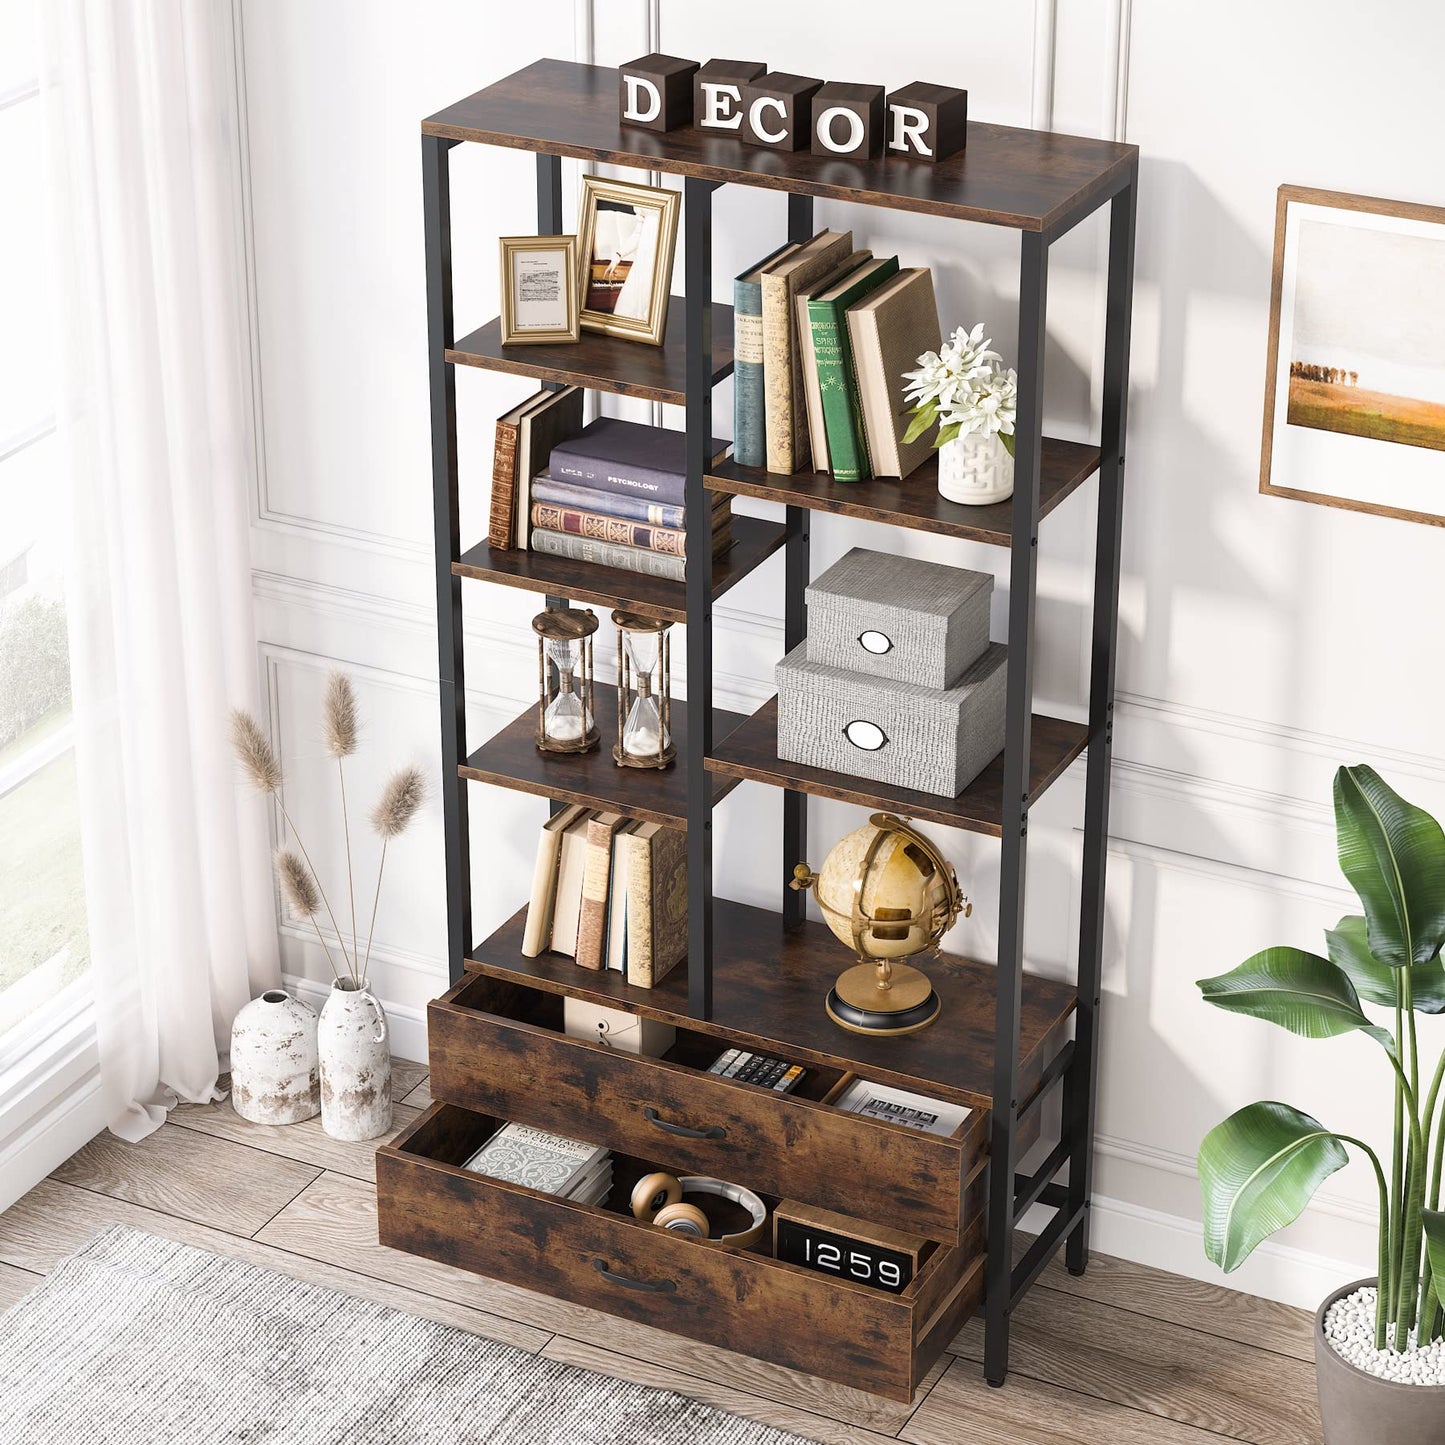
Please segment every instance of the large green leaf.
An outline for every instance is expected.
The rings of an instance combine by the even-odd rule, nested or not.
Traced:
[[[1325,931],[1329,959],[1347,975],[1362,1001],[1389,1007],[1395,1006],[1398,971],[1376,959],[1369,949],[1366,919],[1359,914],[1341,918],[1335,929]],[[1445,1012],[1445,965],[1438,955],[1425,963],[1413,965],[1411,971],[1413,1006],[1418,1013],[1435,1014]]]
[[[1445,1308],[1445,1213],[1427,1208],[1422,1211],[1427,1253],[1431,1270],[1432,1287],[1441,1305]]]
[[[1237,1268],[1263,1239],[1297,1219],[1321,1182],[1349,1162],[1347,1153],[1340,1141],[1312,1117],[1276,1101],[1248,1105],[1215,1127],[1201,1143],[1198,1158],[1203,1204],[1204,1242],[1207,1256],[1228,1273]]]
[[[1390,1049],[1394,1042],[1388,1031],[1371,1023],[1362,1010],[1355,989],[1347,975],[1330,960],[1293,947],[1281,946],[1260,951],[1231,972],[1198,982],[1205,1000],[1225,1010],[1269,1021],[1305,1038],[1329,1038],[1356,1030],[1365,1031]]]
[[[1339,769],[1333,782],[1340,865],[1363,903],[1370,951],[1378,961],[1392,967],[1427,963],[1445,943],[1445,832],[1431,815],[1402,800],[1370,767],[1359,765]]]

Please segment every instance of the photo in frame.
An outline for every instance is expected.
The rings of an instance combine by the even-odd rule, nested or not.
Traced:
[[[505,236],[499,240],[501,271],[500,345],[576,343],[580,338],[580,295],[578,285],[577,239],[575,235]]]
[[[660,346],[665,333],[680,202],[679,192],[583,175],[578,224],[581,328]]]
[[[1284,185],[1278,195],[1260,489],[1262,493],[1445,526],[1445,209]]]

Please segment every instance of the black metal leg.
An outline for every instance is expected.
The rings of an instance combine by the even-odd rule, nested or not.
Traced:
[[[536,157],[537,189],[537,218],[539,235],[557,235],[562,233],[561,156],[538,153]]]
[[[989,1384],[1001,1385],[1007,1375],[1009,1322],[1013,1303],[1012,1242],[1014,1224],[1020,995],[1026,883],[1029,761],[1031,744],[1033,637],[1037,564],[1043,400],[1042,392],[1048,261],[1047,243],[1040,232],[1022,233],[1015,479],[1011,539],[1005,760],[999,910],[998,970],[985,1305],[986,1312],[985,1371]]]
[[[811,238],[813,231],[813,196],[789,193],[788,200],[788,240],[794,242],[804,242]]]
[[[1138,171],[1111,203],[1095,585],[1094,593],[1078,981],[1074,1058],[1065,1081],[1064,1110],[1066,1136],[1070,1141],[1069,1212],[1082,1212],[1066,1243],[1066,1262],[1071,1273],[1082,1274],[1087,1266],[1094,1145],[1100,1005],[1121,552],[1121,532]]]
[[[467,784],[457,770],[466,757],[464,654],[461,579],[452,573],[450,563],[460,555],[457,429],[454,367],[445,361],[445,352],[454,339],[452,289],[449,175],[448,151],[455,142],[437,137],[422,138],[428,335],[437,594],[439,691],[443,765],[441,785],[444,816],[449,975],[453,983],[460,980],[471,941],[470,848]]]
[[[712,563],[709,496],[704,481],[712,432],[712,251],[711,218],[713,182],[689,177],[685,180],[686,436],[686,627],[688,744],[685,757],[687,809],[688,907],[688,981],[690,1014],[705,1019],[712,1015],[712,949],[713,881],[711,785],[705,762],[712,749]]]

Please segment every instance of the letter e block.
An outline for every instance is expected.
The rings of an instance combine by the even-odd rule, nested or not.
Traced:
[[[713,59],[702,66],[693,79],[693,124],[700,129],[710,129],[741,136],[744,117],[743,87],[766,73],[768,67],[764,63],[721,59]]]
[[[812,97],[811,151],[813,155],[824,157],[881,157],[884,149],[884,87],[830,82],[823,85]]]
[[[619,119],[622,124],[657,131],[667,131],[692,124],[692,76],[700,69],[697,62],[661,54],[650,54],[623,66],[619,69]]]
[[[967,91],[923,82],[916,82],[889,94],[887,102],[887,146],[889,154],[936,163],[947,159],[966,147]]]
[[[785,73],[771,72],[745,85],[743,93],[744,119],[742,136],[749,143],[789,152],[808,149],[811,130],[809,101],[822,84],[821,80]]]

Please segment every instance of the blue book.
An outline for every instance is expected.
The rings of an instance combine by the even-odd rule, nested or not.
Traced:
[[[766,436],[762,323],[762,274],[774,263],[798,248],[798,243],[788,243],[734,279],[734,461],[741,465],[760,468],[766,465]]]

